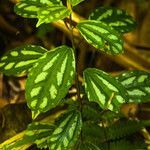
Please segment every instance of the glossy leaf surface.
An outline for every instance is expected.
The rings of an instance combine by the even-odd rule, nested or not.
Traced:
[[[100,70],[92,68],[89,68],[84,71],[84,72],[85,90],[87,94],[89,101],[92,101],[98,103],[101,108],[105,109],[109,109],[114,111],[118,111],[120,109],[120,105],[128,100],[128,96],[126,91],[124,87],[114,78],[112,77],[108,74]]]
[[[39,9],[38,14],[38,22],[36,26],[37,26],[37,27],[43,23],[48,23],[60,20],[60,19],[64,19],[65,17],[69,16],[71,12],[70,11],[69,9],[64,6],[56,5],[52,6],[51,6]]]
[[[40,46],[30,45],[24,45],[11,50],[3,56],[0,60],[0,72],[1,72],[8,75],[17,75],[24,72],[27,72],[40,57],[44,55],[43,54],[47,52],[47,50]]]
[[[45,112],[49,110],[59,104],[63,97],[64,98],[68,91],[71,86],[74,79],[75,71],[75,61],[73,49],[69,47],[65,46],[60,46],[47,53],[42,57],[39,59],[30,72],[26,83],[26,97],[29,108],[33,111],[38,112]]]
[[[91,14],[89,18],[89,19],[94,20],[102,21],[106,23],[108,25],[112,27],[117,31],[122,33],[126,33],[131,31],[135,29],[136,25],[136,22],[135,21],[127,12],[117,8],[109,7],[100,7],[98,8],[92,13]]]
[[[62,5],[62,4],[61,0],[22,0],[16,4],[14,8],[15,13],[23,17],[28,18],[37,18],[37,12],[38,12],[40,8],[44,8],[48,6],[57,5]]]
[[[101,50],[109,54],[118,54],[123,52],[123,41],[121,37],[116,30],[113,29],[113,28],[102,22],[93,20],[84,20],[86,21],[81,21],[77,26],[81,34],[87,42],[96,48]]]
[[[82,121],[80,112],[78,111],[70,111],[65,114],[64,115],[59,122],[57,127],[54,131],[49,139],[49,148],[52,150],[69,150],[73,147],[76,142],[81,130],[82,125]]]
[[[145,71],[140,71],[134,70],[136,71],[128,71],[121,74],[117,77],[116,78],[119,82],[123,83],[122,84],[126,89],[129,95],[130,101],[131,102],[138,102],[138,103],[142,102],[146,102],[150,101],[150,73],[144,72]]]

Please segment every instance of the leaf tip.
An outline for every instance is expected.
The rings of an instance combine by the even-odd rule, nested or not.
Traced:
[[[35,120],[38,116],[40,113],[39,111],[32,111],[32,119]]]

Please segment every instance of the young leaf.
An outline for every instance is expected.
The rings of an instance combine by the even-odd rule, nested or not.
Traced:
[[[100,21],[90,20],[86,20],[84,21],[80,21],[82,22],[78,23],[77,27],[79,30],[81,34],[89,44],[93,45],[94,47],[103,51],[109,54],[118,54],[123,52],[123,41],[121,37],[116,30],[115,30],[111,27],[104,23]]]
[[[47,52],[47,50],[40,46],[30,45],[25,45],[18,47],[14,49],[13,49],[4,55],[0,60],[0,72],[2,72],[7,75],[17,75],[24,72],[24,73],[28,71],[33,65],[43,54]]]
[[[126,33],[131,31],[136,28],[136,23],[135,21],[127,12],[117,8],[109,7],[100,7],[94,11],[89,17],[89,19],[94,20],[105,22],[106,24],[112,27],[117,31],[122,33]]]
[[[85,0],[69,0],[69,2],[72,6],[76,6],[77,5],[83,1]]]
[[[88,142],[84,142],[86,143],[82,143],[79,148],[79,150],[100,150],[100,148],[93,144]]]
[[[137,102],[137,103],[150,101],[150,73],[148,73],[143,71],[139,71],[135,70],[136,71],[128,71],[124,73],[123,73],[116,77],[117,80],[122,83],[122,84],[126,89],[129,95],[129,101],[132,102]]]
[[[65,6],[57,5],[53,5],[55,6],[50,6],[42,8],[39,9],[37,19],[38,17],[38,22],[36,26],[38,27],[39,26],[43,23],[48,23],[60,20],[60,19],[64,19],[65,17],[69,16],[71,12],[70,12],[69,8],[68,10]]]
[[[80,112],[78,111],[70,111],[65,114],[64,115],[59,122],[59,123],[57,127],[54,131],[50,137],[48,141],[49,143],[49,148],[52,150],[70,150],[74,145],[76,142],[81,130],[82,125],[82,121]]]
[[[60,46],[49,52],[44,55],[39,59],[30,72],[26,84],[26,97],[29,108],[33,111],[38,112],[45,112],[54,107],[64,98],[68,91],[68,90],[71,86],[74,79],[75,71],[75,61],[73,49],[66,46]]]
[[[28,18],[37,18],[37,12],[38,12],[40,8],[44,8],[48,6],[57,5],[62,5],[62,4],[61,0],[19,0],[21,1],[17,3],[14,8],[15,13],[23,17]]]
[[[10,145],[4,145],[5,149],[10,150],[17,150],[15,149],[19,148],[24,145],[29,144],[33,144],[33,143],[37,144],[38,147],[42,148],[46,148],[47,146],[47,140],[49,136],[50,136],[53,131],[55,127],[54,125],[44,123],[34,122],[30,124],[29,124],[24,136],[22,137],[24,138]]]
[[[125,89],[117,80],[106,73],[100,70],[92,68],[89,68],[84,71],[84,72],[85,90],[87,94],[89,101],[92,101],[98,103],[101,108],[104,109],[109,109],[114,111],[118,111],[120,109],[120,105],[123,103],[125,103],[128,99],[127,93]]]

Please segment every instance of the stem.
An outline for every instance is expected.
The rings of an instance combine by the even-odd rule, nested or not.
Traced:
[[[70,19],[69,22],[69,26],[70,28],[69,29],[71,33],[71,37],[72,47],[74,49],[74,53],[76,62],[76,68],[75,83],[77,91],[77,100],[78,100],[80,104],[80,109],[79,107],[81,114],[82,117],[82,100],[80,94],[80,86],[78,75],[79,77],[78,65],[79,63],[78,62],[77,53],[75,45],[74,35],[73,28],[74,30],[74,25],[72,25],[72,13],[71,13],[69,19]],[[68,0],[67,1],[67,8],[71,10],[71,12],[74,12],[72,10],[72,7]],[[82,142],[83,140],[82,131],[81,130],[80,139]]]
[[[77,100],[79,100],[81,105],[83,104],[81,104],[80,89],[79,82],[78,75],[79,77],[78,68],[78,61],[76,60],[78,60],[77,56],[77,52],[75,46],[74,36],[73,32],[74,26],[72,24],[72,14],[70,14],[69,21],[69,29],[71,34],[71,38],[72,48],[74,49],[74,53],[76,61],[76,80],[75,78],[76,82],[77,94]],[[67,8],[70,9],[71,13],[72,12],[72,8],[71,4],[67,1]]]

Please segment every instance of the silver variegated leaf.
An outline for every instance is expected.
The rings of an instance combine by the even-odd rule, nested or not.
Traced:
[[[19,0],[21,1],[17,3],[14,8],[15,13],[23,17],[28,18],[37,18],[37,12],[38,12],[40,8],[44,8],[48,6],[57,5],[62,5],[62,4],[61,0]]]
[[[48,141],[49,143],[49,148],[52,150],[71,150],[71,149],[74,145],[76,142],[81,130],[82,124],[82,122],[81,115],[79,111],[70,111],[66,113],[65,113],[60,120],[58,124],[56,129],[54,131],[50,137]]]
[[[24,136],[23,137],[22,139],[16,142],[9,145],[4,145],[5,149],[8,150],[17,150],[21,149],[21,147],[27,144],[38,144],[36,145],[40,148],[47,148],[48,144],[47,146],[47,140],[54,130],[55,128],[55,126],[51,124],[42,123],[38,122],[34,122],[30,124],[29,124]]]
[[[128,96],[126,91],[122,84],[118,82],[115,78],[112,77],[108,74],[100,70],[92,68],[89,68],[84,71],[84,72],[85,90],[87,94],[89,101],[92,101],[98,103],[101,108],[104,109],[108,109],[114,111],[119,111],[120,107],[121,104],[126,102],[127,100],[128,102]]]
[[[135,21],[127,12],[117,8],[109,7],[101,7],[97,8],[94,12],[93,11],[89,17],[89,19],[94,20],[102,21],[106,23],[108,25],[112,27],[119,32],[124,33],[130,32],[130,31],[134,30],[136,26],[136,22]]]
[[[48,23],[60,20],[60,19],[64,19],[65,17],[69,16],[71,12],[67,7],[58,5],[53,5],[55,6],[50,6],[43,8],[39,9],[37,19],[38,17],[38,22],[36,26],[37,26],[37,27],[43,23]]]
[[[40,46],[30,45],[24,45],[22,46],[21,46],[11,50],[3,56],[0,60],[0,72],[1,72],[7,75],[16,75],[27,72],[40,57],[44,55],[43,54],[47,52],[47,50]]]
[[[69,1],[72,6],[76,6],[77,5],[83,1],[85,0],[69,0]]]
[[[131,102],[140,102],[138,103],[142,102],[146,102],[150,101],[150,73],[148,73],[143,71],[139,71],[135,70],[136,71],[128,71],[123,73],[116,77],[117,80],[122,83],[122,84],[126,89],[128,93],[130,99],[128,100]]]
[[[79,148],[79,150],[100,150],[100,148],[93,144],[88,142],[84,142],[83,144],[82,142]]]
[[[29,108],[33,111],[37,113],[40,112],[45,112],[49,110],[59,104],[60,101],[64,98],[68,91],[71,86],[74,79],[75,71],[75,63],[74,52],[72,48],[65,46],[60,46],[49,52],[39,59],[30,72],[26,83],[26,97]]]
[[[36,144],[38,148],[47,148],[48,146],[48,145],[47,141],[50,135],[51,135],[55,128],[55,126],[51,124],[42,123],[36,122],[32,122],[34,123],[31,123],[28,127],[24,137],[24,139],[29,139],[27,140],[31,142],[32,140],[34,144],[35,143]]]
[[[96,48],[101,50],[109,54],[118,54],[123,52],[123,42],[122,38],[118,33],[118,32],[111,27],[104,23],[99,21],[91,20],[86,20],[84,21],[80,21],[82,22],[78,23],[77,27],[79,30],[81,34],[87,42]]]

